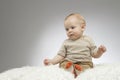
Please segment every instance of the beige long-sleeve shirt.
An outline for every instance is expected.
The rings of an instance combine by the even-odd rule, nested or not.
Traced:
[[[73,41],[74,40],[67,39],[64,41],[59,51],[58,50],[58,55],[65,57],[64,60],[72,61],[73,63],[80,62],[92,62],[92,54],[95,53],[96,53],[97,49],[97,48],[93,40],[89,37],[85,35],[82,36],[82,37],[78,39]]]

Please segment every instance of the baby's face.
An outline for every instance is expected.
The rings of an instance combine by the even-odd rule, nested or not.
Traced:
[[[69,17],[67,20],[65,20],[64,24],[68,38],[72,40],[75,40],[81,37],[85,28],[85,26],[82,26],[80,23],[79,19],[74,16]]]

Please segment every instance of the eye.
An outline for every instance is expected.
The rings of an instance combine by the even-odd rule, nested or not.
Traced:
[[[75,27],[76,26],[71,26],[71,29],[74,29]]]
[[[67,28],[64,30],[68,31],[70,29]]]

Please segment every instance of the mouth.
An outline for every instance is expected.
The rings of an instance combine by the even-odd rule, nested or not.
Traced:
[[[73,34],[69,34],[69,36],[73,36]]]
[[[74,35],[75,34],[70,34],[69,37],[73,37]]]

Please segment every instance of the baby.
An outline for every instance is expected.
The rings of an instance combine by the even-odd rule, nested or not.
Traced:
[[[84,19],[85,18],[80,15],[81,14],[75,13],[73,13],[69,15],[65,18],[64,23],[64,25],[68,39],[65,40],[62,45],[56,56],[52,59],[45,59],[44,62],[45,65],[53,64],[54,65],[59,63],[60,68],[62,68],[73,73],[76,78],[77,76],[78,75],[83,71],[90,68],[93,68],[92,56],[94,58],[98,58],[106,51],[106,47],[103,45],[101,45],[97,48],[94,42],[89,36],[83,35],[83,31],[84,32],[86,27],[86,23]]]

